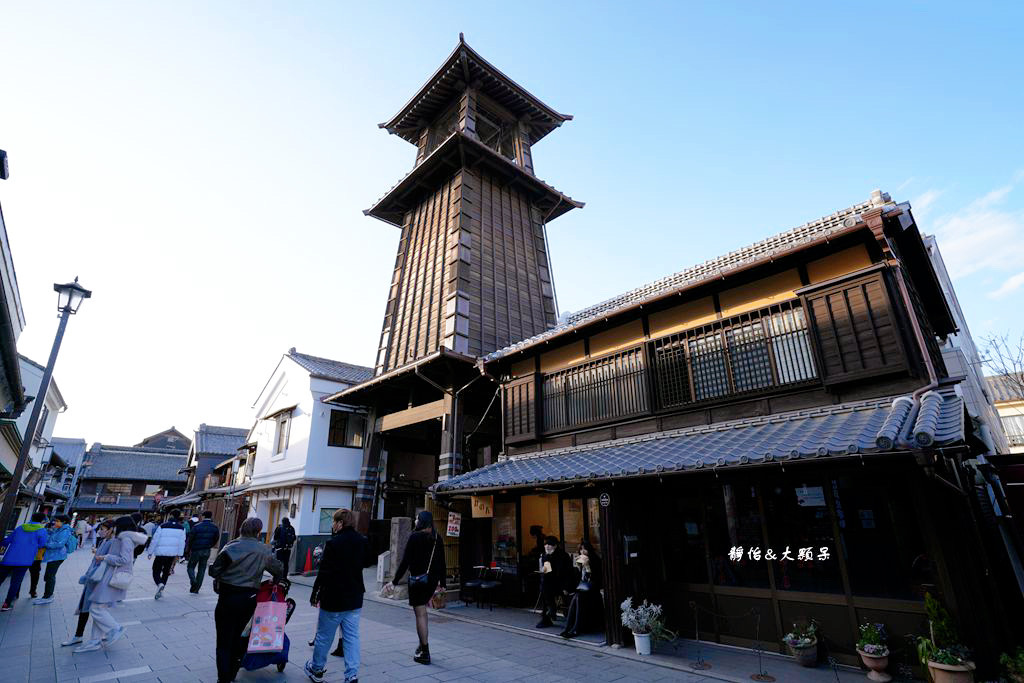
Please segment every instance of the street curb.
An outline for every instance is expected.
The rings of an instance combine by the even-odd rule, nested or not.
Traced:
[[[732,683],[749,683],[751,677],[738,677],[708,669],[696,669],[673,658],[665,655],[640,656],[628,648],[604,645],[596,645],[526,628],[458,615],[443,609],[428,608],[429,613],[448,619],[482,626],[509,633],[513,633],[561,645],[585,650],[605,656],[613,657],[716,680]],[[368,591],[363,595],[365,600],[405,610],[412,611],[412,607],[405,602],[381,597],[374,591]],[[763,651],[762,656],[767,659],[781,660],[790,660],[786,655]],[[717,647],[739,650],[748,655],[750,650],[725,645],[713,644]],[[843,671],[853,673],[864,673],[857,668],[839,665]],[[312,586],[312,581],[308,583],[292,580],[301,585]],[[821,673],[828,675],[829,671],[824,668]]]

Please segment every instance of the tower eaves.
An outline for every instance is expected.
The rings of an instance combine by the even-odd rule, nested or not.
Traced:
[[[530,123],[530,143],[534,144],[573,116],[560,113],[545,104],[482,57],[466,43],[460,33],[459,43],[442,65],[393,118],[377,125],[413,144],[417,143],[423,121],[435,118],[468,84],[474,84],[486,95],[516,115]]]

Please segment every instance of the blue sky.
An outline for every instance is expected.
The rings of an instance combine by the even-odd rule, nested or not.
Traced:
[[[921,228],[938,236],[974,335],[1020,332],[1024,286],[1024,93],[1019,35],[1024,9],[1004,4],[776,4],[765,8],[723,3],[432,3],[22,3],[0,6],[0,146],[10,155],[11,177],[0,190],[28,323],[19,346],[43,362],[55,328],[51,283],[77,275],[96,292],[69,329],[56,377],[71,407],[58,423],[57,434],[113,443],[132,443],[171,424],[188,431],[202,422],[248,427],[252,401],[287,348],[369,365],[377,342],[399,232],[360,213],[410,170],[415,148],[376,128],[407,100],[454,47],[459,31],[485,57],[550,105],[576,117],[533,149],[537,175],[588,205],[548,226],[560,308],[570,311],[863,200],[877,187],[912,205]]]

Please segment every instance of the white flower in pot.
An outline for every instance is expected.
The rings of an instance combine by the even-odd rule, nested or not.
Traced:
[[[650,655],[652,650],[652,641],[663,640],[670,641],[676,639],[676,634],[666,628],[664,623],[662,606],[650,603],[646,600],[634,607],[632,597],[628,597],[620,604],[622,625],[630,629],[633,635],[637,655]]]

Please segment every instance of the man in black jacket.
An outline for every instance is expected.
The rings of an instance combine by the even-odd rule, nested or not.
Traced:
[[[212,548],[218,545],[220,540],[220,530],[212,521],[212,512],[208,510],[202,513],[203,517],[201,522],[191,527],[187,539],[187,546],[186,553],[188,557],[187,571],[191,585],[190,593],[198,594],[203,582]]]
[[[362,572],[367,563],[368,540],[354,529],[355,515],[348,509],[339,509],[334,513],[332,530],[334,534],[326,543],[310,600],[311,605],[320,607],[317,631],[312,659],[305,664],[305,673],[316,683],[323,681],[327,655],[335,632],[341,627],[345,665],[345,682],[357,681],[360,662],[359,623],[364,591]]]

